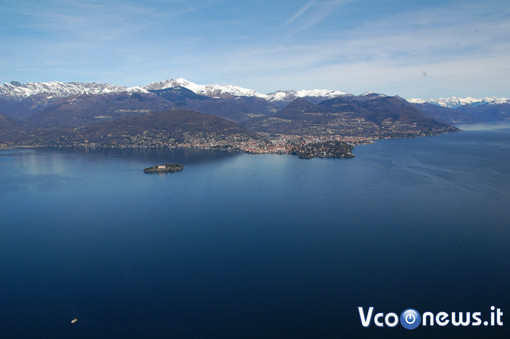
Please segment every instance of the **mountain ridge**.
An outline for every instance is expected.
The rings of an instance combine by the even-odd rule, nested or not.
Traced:
[[[183,78],[172,79],[153,82],[147,85],[130,87],[107,83],[89,82],[62,82],[58,81],[40,82],[29,82],[25,84],[14,81],[0,85],[0,96],[20,100],[39,95],[49,99],[57,97],[65,97],[79,95],[101,95],[125,93],[142,93],[146,94],[156,91],[180,87],[185,88],[198,95],[216,98],[254,97],[273,102],[290,102],[297,98],[304,98],[316,103],[328,99],[344,96],[353,96],[355,95],[337,90],[325,89],[300,89],[280,90],[266,94],[260,93],[254,90],[234,85],[198,84]],[[468,105],[473,106],[479,106],[487,104],[510,104],[510,99],[502,97],[485,97],[481,98],[453,96],[428,99],[414,98],[406,99],[413,104],[430,104],[453,109]],[[374,95],[378,93],[365,92],[359,96]]]
[[[488,97],[481,98],[465,97],[461,97],[453,96],[451,97],[443,97],[432,99],[425,100],[418,98],[410,98],[406,100],[409,102],[415,104],[423,104],[427,103],[447,108],[452,108],[454,109],[469,105],[472,106],[479,106],[487,104],[506,104],[510,103],[510,98]]]
[[[374,94],[362,96],[347,96],[334,98],[315,104],[302,99],[297,99],[273,115],[249,121],[244,126],[259,132],[289,135],[304,135],[314,138],[335,138],[335,136],[343,136],[354,142],[364,142],[370,139],[382,139],[408,137],[414,137],[456,132],[458,129],[444,122],[431,118],[403,98]]]
[[[116,94],[126,92],[150,93],[152,91],[180,87],[188,89],[196,94],[216,98],[249,97],[255,97],[264,99],[272,102],[279,101],[289,102],[297,98],[321,98],[325,99],[350,94],[336,90],[322,89],[279,90],[271,93],[266,94],[260,93],[254,90],[233,85],[205,84],[205,85],[194,83],[183,78],[164,80],[151,83],[145,86],[138,86],[130,87],[106,83],[68,82],[53,81],[47,82],[29,82],[25,84],[14,81],[0,85],[0,95],[17,99],[23,99],[37,95],[42,95],[48,97],[64,97],[76,95],[87,95]]]

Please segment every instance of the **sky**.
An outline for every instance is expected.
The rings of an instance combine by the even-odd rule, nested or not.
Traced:
[[[87,0],[0,0],[0,83],[12,81],[27,82],[56,81],[104,82],[129,86],[143,86],[152,82],[181,77],[200,84],[231,84],[253,89],[262,93],[291,89],[332,89],[355,94],[369,91],[410,98],[418,97],[425,99],[451,96],[494,97],[510,97],[510,8],[508,1],[364,0],[236,0],[167,0]]]

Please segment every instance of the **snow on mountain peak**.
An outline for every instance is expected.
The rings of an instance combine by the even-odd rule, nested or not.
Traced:
[[[211,84],[207,85],[197,84],[183,78],[177,78],[152,83],[143,87],[137,86],[129,87],[104,83],[88,83],[72,82],[66,83],[57,81],[47,82],[31,82],[24,84],[14,81],[0,85],[0,95],[4,95],[12,98],[23,99],[35,95],[45,95],[48,97],[63,97],[86,94],[92,95],[103,94],[128,93],[150,93],[151,90],[163,90],[168,88],[181,87],[188,89],[197,94],[215,98],[255,97],[275,102],[278,101],[289,102],[297,98],[307,98],[329,99],[341,96],[352,95],[347,93],[336,90],[321,89],[303,90],[282,90],[267,94],[262,94],[252,89],[231,85],[227,85]],[[372,93],[363,93],[362,95],[375,95]]]
[[[406,101],[413,103],[420,104],[427,103],[432,104],[443,107],[456,109],[460,107],[466,105],[478,106],[488,104],[501,104],[510,103],[510,99],[506,98],[487,97],[481,98],[464,97],[460,97],[452,96],[452,97],[432,99],[426,100],[418,98],[411,98]]]
[[[243,88],[238,86],[228,85],[225,86],[216,84],[210,85],[203,85],[194,83],[182,78],[174,79],[152,83],[144,87],[146,90],[161,90],[178,86],[186,88],[197,94],[216,98],[230,96],[240,96],[253,97],[266,98],[267,96],[250,89]]]
[[[291,101],[297,98],[312,97],[318,97],[330,99],[335,97],[349,95],[348,93],[342,92],[337,90],[317,89],[312,90],[288,90],[284,91],[282,90],[278,91],[268,94],[268,100],[273,101]]]
[[[410,99],[406,99],[409,103],[418,104],[422,104],[427,102],[426,100],[419,98],[408,98]]]
[[[135,92],[138,93],[150,93],[149,91],[142,87],[138,86],[136,86],[132,87],[126,88],[126,92],[131,93]]]
[[[291,101],[297,98],[310,97],[332,98],[350,94],[336,90],[319,89],[309,90],[297,90],[279,91],[268,94],[262,94],[254,90],[232,85],[220,85],[216,84],[210,85],[202,85],[194,83],[182,78],[179,78],[152,83],[144,87],[146,90],[162,90],[164,89],[178,86],[186,88],[197,94],[216,98],[229,97],[255,97],[265,99],[271,101]]]
[[[385,95],[380,93],[372,92],[365,92],[361,94],[360,93],[360,97],[366,97],[375,98],[379,98],[388,97]]]
[[[183,87],[197,94],[215,98],[250,97],[260,98],[271,101],[291,101],[297,98],[314,97],[328,99],[349,94],[340,91],[323,89],[278,91],[270,94],[262,94],[252,89],[231,85],[220,85],[216,84],[208,85],[197,84],[183,78],[179,78],[155,82],[143,87],[137,86],[129,87],[104,83],[91,83],[69,82],[68,83],[56,81],[48,82],[31,82],[24,84],[14,81],[0,85],[0,95],[6,96],[18,99],[23,99],[35,95],[45,95],[48,97],[63,97],[87,94],[91,95],[120,93],[124,92],[131,93],[149,93],[150,90],[161,90],[176,87]]]
[[[176,87],[183,87],[197,94],[215,98],[250,97],[261,98],[270,101],[281,101],[288,102],[298,98],[308,97],[312,98],[329,99],[340,96],[345,96],[350,94],[336,90],[319,89],[307,90],[282,90],[267,94],[261,94],[254,90],[232,85],[220,85],[216,84],[208,85],[197,84],[182,78],[178,78],[151,83],[143,87],[137,86],[131,87],[102,83],[61,82],[57,81],[45,82],[29,82],[25,84],[14,81],[0,85],[0,95],[20,100],[35,95],[44,95],[48,97],[63,97],[86,94],[90,95],[123,93],[147,93],[151,90],[159,90]],[[418,104],[428,103],[448,108],[457,108],[467,105],[477,106],[488,104],[510,104],[510,99],[506,98],[487,97],[483,98],[461,97],[452,96],[452,97],[425,100],[418,98],[409,98],[407,102]],[[366,92],[359,96],[382,96],[384,95],[371,92]]]
[[[135,87],[129,88],[125,86],[115,85],[104,83],[88,83],[72,82],[66,83],[57,81],[47,82],[29,82],[24,84],[14,81],[0,85],[0,95],[3,95],[23,99],[35,95],[46,95],[58,97],[65,97],[74,95],[91,94],[89,95],[102,94],[106,94],[124,92],[147,92],[146,90],[140,87]]]

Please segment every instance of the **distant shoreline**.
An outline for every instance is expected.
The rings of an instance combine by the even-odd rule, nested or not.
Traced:
[[[295,155],[302,159],[321,158],[352,158],[356,156],[352,152],[356,146],[373,144],[380,140],[411,139],[453,133],[451,132],[426,135],[419,135],[365,139],[357,140],[353,142],[334,140],[327,140],[315,142],[303,142],[297,145],[295,144],[291,147],[269,149],[248,149],[239,145],[239,146],[230,145],[210,147],[202,147],[194,145],[166,145],[162,147],[155,147],[139,145],[124,145],[120,144],[114,145],[107,145],[99,143],[87,143],[52,145],[12,145],[0,144],[0,150],[19,149],[35,149],[39,148],[58,149],[104,149],[121,150],[125,149],[134,150],[161,150],[159,151],[183,149],[210,151],[221,151],[231,153],[260,154],[282,154]],[[456,134],[465,130],[457,129]],[[289,146],[293,143],[291,143],[285,146]]]
[[[0,150],[6,150],[20,148],[24,149],[41,148],[58,148],[56,147],[41,145],[15,145],[13,146],[0,146]]]

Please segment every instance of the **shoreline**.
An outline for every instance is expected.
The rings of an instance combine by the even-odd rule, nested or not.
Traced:
[[[273,154],[286,155],[284,154],[299,156],[299,153],[306,153],[306,149],[311,146],[315,147],[314,153],[300,157],[306,159],[316,158],[350,158],[354,156],[351,152],[357,146],[369,145],[381,140],[390,140],[409,139],[464,132],[459,129],[458,131],[427,135],[422,135],[379,138],[368,138],[354,141],[341,141],[339,137],[328,140],[328,139],[316,142],[304,142],[298,145],[283,147],[279,146],[272,149],[270,147],[257,149],[251,148],[245,148],[242,146],[236,147],[232,145],[225,146],[209,146],[193,145],[189,144],[172,146],[168,145],[163,146],[141,145],[107,145],[96,143],[78,143],[70,145],[12,145],[8,146],[4,144],[0,146],[0,150],[17,149],[35,149],[39,148],[58,149],[104,149],[121,150],[125,149],[132,150],[174,150],[183,149],[213,151],[219,151],[233,153],[242,153],[254,155],[259,154]],[[337,152],[329,152],[332,150],[326,148],[338,143],[342,144],[349,148],[349,152],[346,152],[343,157]],[[319,145],[323,148],[321,153],[316,152]]]

